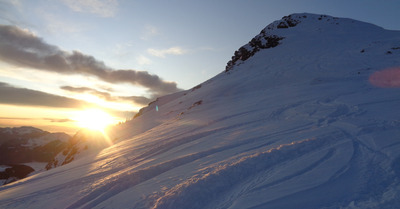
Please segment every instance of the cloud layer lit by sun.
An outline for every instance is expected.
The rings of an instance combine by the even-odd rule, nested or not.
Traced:
[[[144,106],[159,96],[178,91],[177,83],[166,81],[158,76],[145,71],[129,69],[114,69],[92,56],[76,50],[68,51],[63,50],[57,46],[49,44],[35,33],[27,29],[14,25],[0,25],[0,57],[1,69],[2,75],[14,79],[9,79],[5,82],[0,82],[0,105],[3,109],[0,116],[4,119],[0,126],[7,126],[12,118],[25,118],[18,121],[18,125],[28,125],[28,121],[42,121],[42,124],[36,123],[35,126],[46,124],[49,127],[54,125],[56,121],[62,121],[65,126],[72,121],[60,119],[71,118],[66,114],[56,120],[47,120],[43,118],[52,118],[49,112],[40,117],[26,119],[26,115],[19,115],[17,111],[9,114],[10,105],[27,109],[34,111],[40,108],[45,109],[55,108],[65,113],[72,111],[80,111],[79,116],[74,116],[74,120],[78,121],[78,127],[101,129],[110,124],[115,123],[115,119],[98,111],[81,111],[84,108],[92,108],[105,109],[114,116],[119,116],[120,121],[131,118],[140,106]],[[27,73],[31,77],[41,77],[39,82],[33,82],[22,78]],[[49,81],[60,80],[59,84],[53,81],[51,88],[45,88]],[[122,86],[132,91],[124,90],[125,94],[118,90]],[[70,77],[79,78],[72,81],[64,78]],[[165,53],[179,53],[174,50]],[[13,81],[18,81],[16,86]],[[15,76],[12,72],[18,72]],[[91,120],[99,117],[103,118]]]

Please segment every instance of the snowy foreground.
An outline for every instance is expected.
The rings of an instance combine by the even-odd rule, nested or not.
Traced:
[[[283,37],[277,46],[261,49],[244,61],[238,60],[228,72],[224,72],[192,89],[159,98],[142,111],[140,116],[115,128],[112,138],[117,138],[112,146],[85,156],[66,165],[27,178],[0,188],[0,208],[171,208],[175,209],[200,208],[302,208],[400,208],[400,88],[383,88],[400,86],[395,75],[387,77],[384,73],[374,76],[375,72],[391,68],[399,79],[400,55],[400,31],[388,31],[373,25],[353,20],[308,14],[295,14],[290,17],[298,25],[287,27],[277,27],[283,20],[272,23],[263,33]]]

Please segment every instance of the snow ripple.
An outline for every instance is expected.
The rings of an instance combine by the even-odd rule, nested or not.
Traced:
[[[335,141],[332,137],[331,140],[327,139],[322,140],[310,139],[290,143],[262,152],[248,156],[243,157],[233,162],[229,161],[225,164],[219,164],[214,167],[206,169],[208,172],[194,176],[190,179],[174,187],[158,198],[155,202],[153,209],[160,208],[205,208],[210,201],[217,199],[217,197],[227,191],[239,182],[241,182],[251,176],[291,159],[293,159],[306,154],[318,148],[323,147]],[[334,151],[330,150],[321,160],[322,161],[333,155]],[[317,166],[320,162],[315,162],[312,167]]]

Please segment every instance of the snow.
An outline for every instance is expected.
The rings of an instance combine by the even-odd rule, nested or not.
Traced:
[[[52,141],[57,140],[61,141],[62,142],[67,142],[69,138],[69,136],[65,134],[57,133],[50,133],[39,137],[33,138],[27,140],[27,143],[23,144],[20,145],[24,147],[28,147],[35,148],[33,147],[43,146]]]
[[[32,133],[39,132],[43,132],[42,130],[32,127],[26,126],[22,126],[24,127],[14,128],[10,128],[10,132],[11,131],[19,135],[31,134]]]
[[[33,171],[35,172],[33,172],[28,175],[33,175],[40,172],[44,171],[47,164],[46,162],[32,162],[28,163],[24,163],[22,164],[30,167],[35,170]]]
[[[376,71],[400,66],[400,53],[385,53],[400,43],[400,31],[388,31],[374,25],[349,19],[309,14],[295,14],[291,17],[300,21],[296,26],[278,29],[279,21],[271,24],[268,33],[284,37],[276,47],[260,50],[247,60],[236,63],[228,73],[224,72],[192,89],[160,98],[142,110],[136,118],[114,128],[111,138],[115,140],[112,146],[90,152],[66,165],[42,172],[16,182],[0,187],[0,207],[6,208],[239,208],[396,208],[400,203],[400,122],[398,118],[400,101],[398,88],[380,88],[369,83],[369,77]]]
[[[0,165],[0,172],[2,172],[6,170],[6,169],[12,167],[10,166],[4,165]]]

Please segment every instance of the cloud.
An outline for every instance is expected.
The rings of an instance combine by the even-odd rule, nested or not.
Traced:
[[[124,43],[119,43],[114,46],[113,50],[112,51],[114,55],[115,53],[116,58],[121,59],[130,59],[132,54],[132,49],[133,45],[132,42],[128,42]]]
[[[75,121],[67,118],[41,118],[38,120],[42,119],[40,120],[45,120],[49,121],[53,123],[60,123],[69,122],[73,122]],[[37,118],[30,118],[14,117],[0,117],[0,120],[35,120],[35,121],[39,119]]]
[[[29,118],[15,117],[0,117],[0,120],[37,120],[34,118]]]
[[[111,83],[129,83],[133,85],[139,85],[149,89],[151,95],[162,95],[175,92],[180,90],[175,82],[171,82],[165,81],[156,75],[152,75],[145,71],[140,71],[128,69],[124,70],[116,70],[107,66],[101,61],[97,60],[92,56],[84,54],[78,51],[67,52],[60,49],[56,46],[48,44],[41,39],[30,32],[19,28],[15,26],[4,25],[0,25],[0,60],[18,66],[25,67],[62,74],[76,74],[94,76],[101,80]],[[181,49],[177,48],[168,51],[167,53],[181,53]]]
[[[111,96],[108,92],[104,92],[96,90],[91,88],[85,87],[79,87],[65,86],[61,86],[60,88],[67,91],[79,93],[89,93],[98,97],[104,99],[108,101],[113,101],[112,97]]]
[[[146,105],[154,99],[154,98],[149,99],[149,98],[141,96],[113,96],[109,93],[86,87],[79,87],[65,86],[61,86],[60,88],[67,91],[79,93],[87,93],[91,94],[108,101],[126,101],[133,102],[140,105]]]
[[[60,108],[82,109],[89,108],[101,108],[111,114],[118,117],[127,118],[131,118],[136,112],[116,110],[99,107],[98,105],[84,101],[61,96],[56,95],[34,90],[24,88],[20,88],[12,86],[6,83],[0,82],[0,104],[43,107]],[[69,119],[61,118],[39,118],[42,120],[47,120],[51,122],[73,122]],[[13,119],[18,120],[38,120],[38,118],[20,118],[4,117],[0,117],[0,119],[4,119],[9,120]],[[140,101],[140,98],[136,98],[135,102]]]
[[[0,0],[0,3],[6,3],[4,4],[8,3],[16,7],[20,7],[21,5],[21,4],[20,0]]]
[[[86,12],[98,15],[102,17],[113,17],[116,13],[118,9],[118,1],[116,0],[78,0],[80,1],[72,0],[62,0],[62,2],[75,12]]]
[[[142,55],[138,57],[136,58],[138,59],[136,59],[139,65],[143,66],[144,65],[150,65],[152,63],[150,59]]]
[[[180,47],[170,47],[172,48],[164,49],[153,49],[151,48],[147,50],[148,53],[154,56],[158,57],[165,58],[166,55],[182,55],[188,52]]]
[[[20,17],[21,3],[17,0],[0,0],[0,22],[4,22],[8,24],[15,24],[23,22]]]
[[[146,105],[150,103],[150,102],[154,100],[152,97],[152,99],[146,98],[148,97],[138,96],[119,96],[118,99],[122,100],[129,101],[133,102],[137,104]]]
[[[155,36],[159,35],[159,30],[154,26],[150,25],[146,25],[144,29],[144,32],[141,38],[143,40],[147,40]]]
[[[146,30],[146,34],[151,35],[157,35],[159,33],[157,28],[154,26],[150,25],[146,25],[145,30]]]
[[[74,122],[74,120],[66,118],[43,118],[43,120],[45,120],[49,121],[53,123],[59,123],[70,122]]]
[[[46,12],[46,8],[40,8],[44,12],[40,12],[40,15],[42,19],[46,22],[46,24],[45,28],[47,32],[54,34],[60,34],[64,36],[68,35],[69,36],[79,36],[80,32],[81,32],[88,29],[86,28],[90,28],[86,24],[82,22],[78,22],[61,17],[59,15],[51,13]]]
[[[50,107],[57,108],[80,108],[88,106],[94,106],[94,104],[87,103],[87,102],[66,97],[60,96],[55,95],[39,91],[24,88],[20,88],[12,86],[6,83],[0,82],[0,99],[1,97],[0,103],[5,104],[19,105],[34,106]]]

